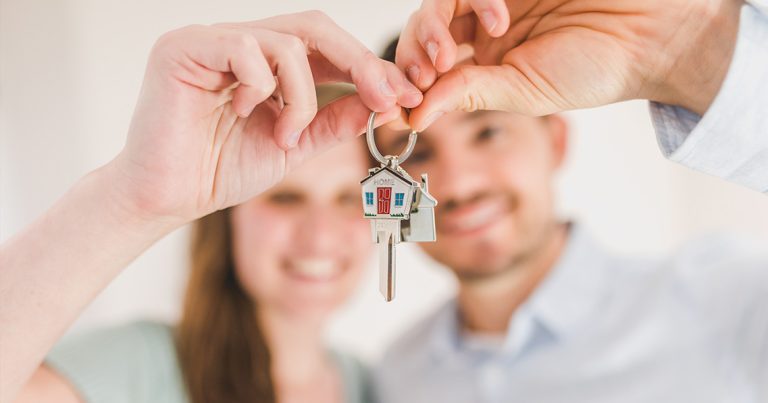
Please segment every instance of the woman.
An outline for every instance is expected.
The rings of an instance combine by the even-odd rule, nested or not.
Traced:
[[[179,370],[168,364],[166,373],[156,361],[174,364],[168,336],[147,336],[150,332],[163,333],[163,327],[141,326],[83,341],[100,358],[117,357],[112,362],[131,373],[114,377],[114,368],[88,367],[86,372],[98,380],[116,381],[117,389],[101,402],[119,398],[122,393],[142,393],[151,401],[170,401],[182,387],[165,386],[172,378],[187,386],[192,402],[305,399],[300,392],[312,389],[312,400],[333,400],[343,394],[332,367],[318,336],[326,312],[344,296],[360,255],[353,241],[369,237],[362,221],[346,222],[347,230],[334,229],[331,218],[345,210],[332,203],[347,203],[347,193],[303,193],[305,184],[286,194],[265,195],[252,203],[248,201],[263,193],[315,155],[362,133],[370,109],[380,113],[377,125],[397,117],[402,107],[416,107],[423,96],[394,65],[370,56],[371,52],[320,12],[308,12],[241,23],[186,27],[161,36],[150,53],[144,80],[123,150],[111,161],[80,180],[40,218],[0,246],[0,402],[11,402],[25,389],[22,401],[76,401],[88,392],[62,381],[60,374],[43,365],[45,357],[86,305],[138,255],[160,238],[191,221],[240,204],[246,205],[227,211],[230,233],[212,217],[205,223],[232,235],[231,265],[214,261],[214,251],[200,252],[189,301],[177,333]],[[314,85],[327,81],[353,83],[358,93],[338,100],[318,110]],[[343,161],[345,172],[357,178],[366,167],[346,155],[360,155],[360,143],[307,173],[323,172],[323,179]],[[335,241],[332,253],[286,229],[316,226],[322,243],[341,233],[346,237]],[[140,343],[143,351],[108,346],[99,351],[100,340],[115,339],[119,346]],[[291,219],[292,227],[275,222],[278,212]],[[128,365],[142,361],[141,353],[149,357],[150,367]],[[49,360],[51,368],[62,362],[54,351]],[[206,277],[218,269],[222,285]],[[203,234],[197,240],[207,248],[210,241]],[[138,342],[149,337],[166,343]],[[345,264],[340,272],[328,262]],[[242,291],[225,294],[221,287]]]
[[[370,400],[362,368],[352,357],[328,351],[323,342],[323,329],[331,312],[349,297],[366,262],[371,246],[368,223],[361,217],[359,179],[366,170],[367,160],[363,143],[357,139],[338,146],[305,163],[268,191],[242,204],[209,215],[195,222],[192,250],[192,267],[181,320],[176,328],[146,321],[80,336],[56,346],[18,400],[42,402],[248,402],[364,402]],[[337,87],[317,90],[321,104],[339,96],[343,90]]]

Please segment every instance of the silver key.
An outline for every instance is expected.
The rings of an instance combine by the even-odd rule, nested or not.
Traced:
[[[380,272],[380,290],[386,301],[391,301],[395,295],[396,257],[396,245],[401,242],[430,242],[436,240],[434,209],[438,202],[428,193],[428,179],[426,174],[422,175],[421,182],[415,181],[398,165],[409,157],[417,141],[417,132],[411,132],[405,152],[399,156],[383,156],[375,146],[373,125],[376,113],[372,112],[368,121],[367,136],[368,147],[373,156],[381,163],[381,167],[369,169],[369,175],[361,181],[364,216],[371,219],[372,240],[378,244]]]

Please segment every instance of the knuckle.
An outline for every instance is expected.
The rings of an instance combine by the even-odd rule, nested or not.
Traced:
[[[420,24],[423,19],[429,15],[429,13],[426,8],[425,10],[424,4],[423,6],[412,13],[409,19],[408,24],[408,25],[412,25],[417,26]]]
[[[315,9],[311,10],[308,10],[301,13],[301,15],[307,22],[315,24],[323,24],[332,23],[332,19],[328,15],[322,11]]]
[[[282,42],[281,48],[285,51],[291,53],[297,53],[306,54],[306,47],[304,43],[301,39],[296,36],[291,35],[287,35]]]
[[[412,26],[410,27],[418,26],[418,25],[423,18],[424,14],[424,10],[415,10],[409,17],[409,18],[407,22],[407,26]]]
[[[164,52],[184,41],[186,37],[198,31],[205,29],[205,27],[201,25],[190,25],[169,31],[161,35],[156,41],[153,47],[153,52]]]
[[[473,85],[473,79],[471,71],[468,69],[458,69],[452,77],[456,82],[449,85],[457,87],[454,88],[465,88],[464,95],[461,100],[461,109],[465,111],[470,112],[486,109],[486,102],[483,96],[476,91],[472,91]]]
[[[374,52],[369,49],[366,48],[362,50],[361,59],[365,64],[378,64],[382,63],[382,59],[379,58]]]
[[[381,71],[378,67],[382,61],[378,56],[366,47],[362,52],[357,62],[353,63],[350,70],[351,79],[356,82],[364,77],[368,77],[377,74]]]
[[[275,32],[271,32],[268,46],[268,54],[282,58],[289,58],[293,56],[300,55],[306,56],[307,52],[305,43],[298,37],[294,35]]]
[[[247,33],[243,32],[233,32],[228,35],[222,35],[221,39],[230,43],[236,51],[247,53],[253,52],[254,50],[259,49],[259,45],[257,40],[251,35]]]

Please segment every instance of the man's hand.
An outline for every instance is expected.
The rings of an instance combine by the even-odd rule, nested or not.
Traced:
[[[382,61],[321,12],[306,12],[253,22],[186,27],[169,33],[159,39],[150,56],[143,86],[125,148],[112,163],[116,188],[120,189],[129,209],[151,217],[170,218],[184,222],[247,200],[281,179],[287,171],[318,151],[362,133],[370,110],[381,112],[381,122],[398,116],[399,106],[412,107],[421,103],[422,95],[393,64]],[[356,85],[358,94],[337,101],[318,111],[314,84],[329,81],[346,81]]]
[[[414,14],[403,31],[397,51],[396,63],[425,94],[423,103],[410,114],[410,124],[417,130],[423,129],[443,113],[454,110],[471,111],[481,109],[505,110],[534,115],[542,115],[564,110],[597,106],[629,99],[648,99],[682,106],[700,114],[704,113],[717,93],[726,74],[736,40],[741,0],[650,0],[646,1],[616,0],[610,2],[590,0],[458,0],[452,1],[424,0],[421,9]],[[472,58],[461,65],[457,65],[458,44],[470,47]]]

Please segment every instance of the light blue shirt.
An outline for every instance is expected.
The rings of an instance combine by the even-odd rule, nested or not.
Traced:
[[[753,244],[717,236],[689,245],[669,258],[654,260],[622,258],[606,252],[577,226],[573,228],[563,255],[541,285],[511,318],[506,335],[496,344],[461,332],[455,302],[449,303],[401,338],[385,355],[375,373],[375,384],[381,403],[507,403],[590,402],[655,403],[768,402],[768,251],[764,243]]]
[[[672,160],[692,168],[763,192],[768,193],[768,0],[750,0],[742,8],[739,31],[734,55],[720,91],[703,117],[680,107],[651,103],[651,111],[659,145],[665,156]]]

